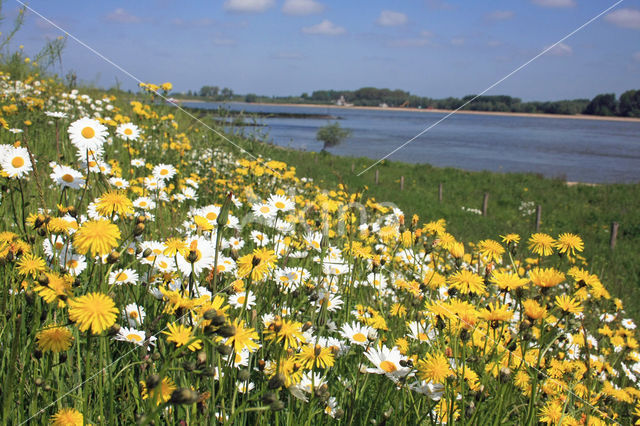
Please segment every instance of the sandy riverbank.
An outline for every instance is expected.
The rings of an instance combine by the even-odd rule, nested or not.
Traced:
[[[492,115],[499,116],[529,117],[542,118],[569,119],[596,120],[603,121],[640,122],[640,118],[626,117],[614,117],[586,115],[549,114],[529,113],[501,112],[477,111],[461,110],[454,113],[458,114]],[[357,106],[346,106],[315,104],[300,104],[278,103],[251,103],[251,105],[262,105],[292,107],[315,108],[344,109],[374,110],[393,111],[405,111],[447,114],[453,112],[453,110],[435,109],[405,108],[391,107],[383,108],[379,107]],[[178,102],[202,103],[207,102],[199,99],[179,99]]]

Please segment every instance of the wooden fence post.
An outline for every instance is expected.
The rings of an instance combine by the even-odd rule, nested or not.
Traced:
[[[484,195],[483,203],[482,214],[483,216],[487,216],[488,202],[489,198],[489,194],[487,191]]]
[[[379,182],[379,171],[380,170],[376,169],[375,174],[375,184],[377,185]]]
[[[536,210],[536,216],[535,231],[538,232],[540,231],[541,217],[541,209],[542,211],[541,205],[537,205]]]
[[[615,248],[618,230],[619,226],[618,222],[613,221],[611,225],[610,242],[610,248],[613,250]]]
[[[400,190],[404,190],[404,176],[401,176],[400,181]]]
[[[439,202],[442,202],[443,194],[443,184],[441,183],[439,183],[438,194],[438,198]]]

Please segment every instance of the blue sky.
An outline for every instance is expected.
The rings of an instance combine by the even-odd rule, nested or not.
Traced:
[[[170,80],[178,92],[197,89],[204,85],[228,86],[237,93],[254,93],[270,95],[295,95],[320,89],[355,89],[366,86],[397,88],[430,97],[462,96],[480,92],[614,3],[610,0],[495,0],[491,1],[421,0],[307,0],[111,1],[105,2],[32,0],[30,6],[143,81],[159,83]],[[601,93],[640,89],[640,0],[625,0],[613,10],[493,89],[487,94],[507,94],[529,100],[550,100],[592,97]],[[73,69],[82,81],[110,88],[118,78],[124,88],[135,88],[137,83],[74,41],[69,39],[63,57],[62,74]],[[27,13],[25,28],[17,37],[28,53],[35,53],[45,40],[61,35],[59,31],[32,13]],[[4,9],[8,16],[15,16],[18,2],[7,0]]]

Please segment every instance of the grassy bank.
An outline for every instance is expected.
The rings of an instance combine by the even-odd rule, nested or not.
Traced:
[[[379,202],[392,202],[406,212],[415,213],[430,220],[445,218],[452,233],[465,241],[474,241],[514,232],[525,236],[536,230],[536,206],[541,206],[540,231],[552,234],[571,232],[581,235],[585,243],[584,255],[591,268],[609,284],[611,291],[626,302],[627,309],[636,318],[640,318],[640,265],[636,262],[640,247],[640,184],[568,185],[565,180],[546,178],[536,174],[516,173],[472,172],[451,168],[439,168],[428,165],[386,161],[360,176],[356,175],[374,162],[368,158],[355,158],[301,151],[260,143],[248,143],[238,138],[239,143],[251,153],[280,160],[296,167],[298,175],[312,177],[321,188],[334,188],[341,183],[350,191],[365,192],[366,196],[374,198]],[[615,249],[610,248],[611,222],[617,222],[619,226]],[[462,208],[482,211],[485,193],[489,195],[486,217]],[[404,189],[400,190],[400,180],[404,175]],[[439,185],[442,184],[442,201],[439,200]],[[374,183],[376,168],[379,176],[378,184]]]

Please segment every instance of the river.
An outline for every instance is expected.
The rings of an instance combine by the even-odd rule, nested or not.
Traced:
[[[389,159],[414,163],[426,163],[439,167],[453,167],[465,170],[507,172],[530,172],[573,181],[595,183],[640,183],[640,122],[631,122],[470,114],[461,114],[451,116],[392,155]],[[185,107],[217,109],[220,105],[231,110],[244,110],[248,112],[333,115],[337,117],[341,127],[351,130],[351,136],[340,145],[328,151],[337,155],[370,158],[373,163],[446,115],[442,113],[425,111],[373,110],[342,108],[306,107],[237,103],[185,103]],[[278,145],[302,150],[319,151],[323,145],[315,139],[317,130],[328,123],[327,118],[292,118],[275,117],[258,119],[265,127],[245,127],[245,133],[256,129],[265,132],[268,140]]]

